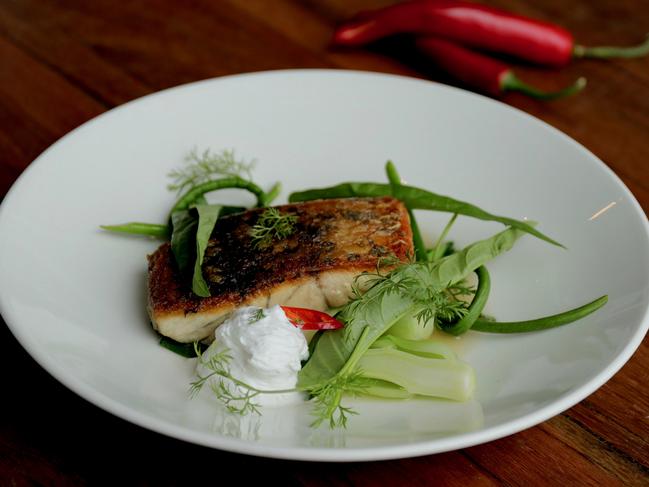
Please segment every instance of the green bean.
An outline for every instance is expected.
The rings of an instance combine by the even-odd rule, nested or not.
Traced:
[[[474,326],[485,306],[490,292],[490,278],[486,267],[480,266],[475,271],[478,277],[478,285],[475,296],[469,306],[468,313],[458,321],[453,323],[448,323],[440,322],[439,325],[441,329],[447,333],[457,336],[463,334]]]
[[[413,212],[409,207],[407,207],[413,236],[413,242],[415,250],[415,256],[417,261],[424,261],[427,259],[426,248]],[[391,186],[395,190],[402,185],[402,181],[396,167],[391,160],[386,162],[386,173]]]
[[[596,300],[574,309],[561,313],[532,320],[516,322],[497,322],[479,319],[473,324],[472,329],[478,331],[496,333],[515,333],[537,331],[556,327],[576,321],[592,313],[602,307],[608,301],[608,296],[604,295]]]
[[[138,222],[132,222],[119,225],[103,225],[99,227],[103,229],[114,232],[124,233],[148,236],[165,239],[169,238],[169,229],[168,225],[160,224],[154,224]]]
[[[262,207],[267,205],[267,194],[258,186],[252,182],[236,176],[208,181],[192,188],[179,199],[172,208],[171,213],[176,211],[189,209],[194,204],[205,194],[212,191],[229,188],[238,188],[247,190],[256,196],[257,200],[257,206]]]

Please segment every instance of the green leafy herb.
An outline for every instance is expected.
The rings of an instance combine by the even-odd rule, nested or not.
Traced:
[[[176,262],[181,273],[187,275],[191,268],[192,278],[192,291],[199,296],[207,298],[210,294],[209,287],[202,274],[202,265],[206,248],[222,207],[218,205],[212,205],[200,204],[189,210],[176,211],[172,215],[172,222],[173,232],[171,238],[171,246]]]
[[[171,249],[181,274],[187,274],[189,268],[193,269],[192,260],[195,259],[195,238],[198,221],[195,215],[189,210],[181,210],[172,213],[171,218],[172,227],[171,244]]]
[[[328,421],[330,428],[346,427],[349,414],[356,414],[352,409],[345,407],[341,403],[343,393],[360,394],[370,385],[362,370],[356,367],[356,365],[365,351],[366,338],[370,330],[366,325],[361,332],[357,343],[351,350],[348,360],[336,373],[322,381],[317,381],[308,385],[298,382],[298,389],[307,391],[311,394],[315,402],[313,413],[316,418],[310,426],[317,427],[324,422]],[[322,336],[326,338],[332,332],[328,332]],[[322,346],[322,339],[320,339],[318,348]]]
[[[255,247],[259,248],[268,246],[275,240],[279,240],[289,237],[295,230],[295,224],[297,221],[297,215],[282,214],[277,208],[267,208],[259,217],[256,223],[251,230],[251,235]]]
[[[196,237],[196,257],[193,274],[192,283],[192,289],[194,293],[202,297],[206,297],[210,296],[209,287],[202,274],[202,265],[206,248],[211,235],[221,210],[221,206],[217,205],[197,205],[196,209],[198,213],[198,223]]]
[[[214,178],[214,176],[234,176],[243,177],[247,179],[252,179],[252,171],[256,161],[246,162],[235,158],[234,151],[224,150],[220,153],[214,153],[207,149],[200,153],[194,148],[185,158],[185,166],[181,168],[171,171],[168,175],[174,182],[168,185],[168,189],[180,193],[188,188],[197,186]]]
[[[313,414],[316,418],[311,424],[312,427],[319,427],[323,422],[327,421],[330,428],[340,427],[345,428],[347,425],[348,417],[357,413],[352,409],[341,404],[341,401],[343,393],[362,393],[369,384],[360,369],[349,373],[342,373],[325,382],[321,385],[317,385],[308,389],[315,399],[315,403]]]
[[[245,415],[251,413],[260,414],[259,406],[253,399],[260,394],[277,394],[295,392],[296,388],[283,390],[262,390],[238,379],[231,374],[230,365],[232,358],[229,349],[225,348],[211,355],[209,360],[205,359],[205,354],[201,354],[199,346],[195,341],[194,348],[199,361],[209,372],[206,376],[198,376],[197,380],[193,381],[190,386],[190,396],[193,397],[197,395],[206,383],[210,382],[210,387],[215,396],[224,404],[228,411],[236,414]],[[218,346],[215,341],[209,348]],[[211,381],[212,377],[217,379]]]
[[[210,382],[210,386],[213,392],[216,396],[225,406],[230,412],[244,415],[250,413],[260,414],[257,404],[253,400],[260,392],[253,387],[234,378],[230,373],[229,364],[232,359],[228,349],[225,349],[212,355],[209,360],[205,360],[196,350],[200,363],[211,372],[205,376],[200,376],[197,380],[191,383],[190,392],[190,396],[194,396],[198,394],[204,385],[214,376],[219,376],[221,379],[215,382]],[[230,381],[236,385],[241,385],[244,392],[241,394],[235,391],[226,380]]]

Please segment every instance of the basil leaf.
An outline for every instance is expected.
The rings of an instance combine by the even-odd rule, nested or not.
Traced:
[[[192,291],[199,296],[204,297],[210,296],[209,287],[203,277],[201,269],[207,244],[222,209],[222,205],[199,204],[187,210],[180,210],[173,212],[171,217],[173,232],[171,238],[171,246],[173,254],[181,274],[192,276]]]
[[[195,259],[195,237],[198,224],[196,216],[189,210],[180,210],[174,212],[171,217],[172,226],[171,247],[176,263],[182,275],[188,274],[188,269],[192,267],[193,260]]]
[[[194,207],[198,213],[198,221],[196,235],[196,257],[193,274],[192,283],[192,289],[195,294],[202,297],[210,297],[209,287],[202,274],[202,264],[204,259],[204,255],[208,242],[213,230],[222,208],[220,205],[206,205],[202,204]]]
[[[518,229],[531,234],[549,243],[562,247],[563,245],[540,232],[526,222],[506,217],[491,214],[472,204],[434,193],[420,188],[403,185],[394,187],[389,184],[357,182],[349,182],[326,188],[315,189],[292,193],[289,197],[289,202],[297,202],[318,199],[325,199],[351,197],[364,197],[393,196],[402,201],[410,210],[419,209],[455,213],[488,221],[495,221]]]

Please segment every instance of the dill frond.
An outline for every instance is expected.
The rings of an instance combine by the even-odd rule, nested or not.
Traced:
[[[255,387],[234,377],[230,370],[230,363],[232,359],[229,349],[225,348],[206,359],[197,351],[198,359],[199,363],[209,370],[208,374],[204,376],[197,374],[197,379],[190,384],[190,397],[194,397],[198,394],[205,384],[209,382],[210,388],[217,399],[222,402],[228,411],[235,414],[245,415],[250,413],[261,414],[260,407],[253,399],[260,394],[278,394],[298,391],[294,388],[281,390],[262,390]],[[193,346],[198,350],[197,341]],[[211,381],[212,377],[217,379]]]
[[[249,324],[253,324],[261,320],[266,316],[263,308],[257,308],[248,318],[248,322]]]
[[[293,215],[283,214],[275,208],[270,207],[266,209],[259,217],[256,224],[251,228],[251,235],[255,248],[261,248],[269,245],[275,240],[281,240],[291,235],[295,230],[295,224],[297,221],[297,216]]]
[[[309,391],[314,397],[315,405],[312,412],[316,419],[311,423],[312,428],[320,426],[323,422],[328,421],[331,429],[339,427],[346,428],[349,415],[359,414],[352,409],[341,405],[342,396],[344,392],[355,394],[361,393],[369,386],[369,382],[363,375],[361,370],[355,370],[354,372],[337,376],[332,380],[327,382],[323,385],[314,388]]]
[[[432,267],[436,264],[410,261],[405,263],[392,259],[387,259],[377,265],[376,272],[367,272],[357,276],[352,284],[352,298],[343,311],[343,315],[346,319],[348,325],[352,323],[359,317],[363,318],[365,310],[373,306],[387,295],[394,293],[411,300],[415,311],[414,317],[423,326],[432,320],[439,319],[446,321],[454,321],[465,316],[468,311],[468,304],[459,297],[474,295],[476,290],[460,284],[444,285],[434,282],[431,278]],[[354,338],[351,325],[344,328],[344,339],[349,342]],[[363,283],[368,285],[366,291],[362,292],[358,279],[363,279]],[[388,266],[392,267],[392,271],[386,272],[382,270]]]
[[[228,150],[224,150],[219,153],[214,153],[207,149],[200,153],[194,148],[185,158],[185,166],[171,171],[168,175],[174,182],[168,185],[168,189],[179,193],[183,192],[186,188],[190,188],[210,180],[215,176],[236,176],[248,179],[252,179],[252,171],[256,161],[247,162],[240,160],[236,160],[234,151]]]
[[[241,415],[253,414],[261,415],[259,405],[252,400],[261,392],[250,389],[245,389],[241,394],[237,395],[236,387],[233,387],[222,378],[216,384],[212,382],[210,385],[213,393],[224,405],[229,412]]]

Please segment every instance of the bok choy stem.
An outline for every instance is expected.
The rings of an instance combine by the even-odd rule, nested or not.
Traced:
[[[466,363],[455,360],[428,358],[389,348],[369,349],[360,359],[357,366],[362,372],[363,376],[387,381],[399,385],[411,393],[462,401],[470,399],[475,387],[475,379],[473,369]]]

